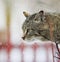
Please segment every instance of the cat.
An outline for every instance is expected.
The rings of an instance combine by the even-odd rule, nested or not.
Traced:
[[[52,29],[53,35],[54,36],[52,36],[54,41],[58,41],[59,44],[60,42],[60,13],[55,13],[45,12],[42,10],[38,12],[31,15],[29,13],[25,12],[23,12],[23,13],[26,18],[26,19],[23,24],[22,27],[23,32],[24,36],[21,38],[26,39],[30,39],[28,40],[32,39],[32,37],[36,38],[34,37],[40,37],[38,38],[44,41],[47,40],[51,40],[50,31],[50,29]],[[50,26],[51,24],[52,28],[50,28]],[[49,23],[50,23],[50,24],[49,24]]]

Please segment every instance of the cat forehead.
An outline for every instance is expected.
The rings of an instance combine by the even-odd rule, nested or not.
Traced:
[[[30,15],[28,18],[29,20],[33,20],[35,17],[40,18],[40,14],[38,13],[37,13]]]
[[[34,19],[37,14],[36,12],[35,14],[33,14],[29,16],[29,20],[30,20]]]
[[[34,18],[38,18],[36,19],[40,18],[40,13],[38,12],[39,13],[35,13],[31,15],[30,15],[25,19],[27,20],[34,20]],[[56,14],[54,13],[45,12],[43,17],[46,17],[46,15],[50,16],[54,16]]]

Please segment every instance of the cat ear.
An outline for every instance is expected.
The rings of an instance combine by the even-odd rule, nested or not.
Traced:
[[[40,11],[39,12],[40,15],[44,15],[44,11],[42,10]]]
[[[30,14],[24,11],[23,12],[24,16],[27,17],[30,15]]]

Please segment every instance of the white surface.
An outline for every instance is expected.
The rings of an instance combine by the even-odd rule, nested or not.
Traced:
[[[24,55],[24,62],[33,62],[34,57],[34,53],[32,48],[27,48],[29,47],[25,48],[23,53]]]
[[[3,50],[0,50],[0,62],[7,62],[8,60],[8,55],[6,50],[5,49],[1,49]]]
[[[45,49],[42,47],[41,47],[37,49],[36,54],[36,62],[46,62],[46,49]]]
[[[52,48],[49,48],[48,50],[48,54],[49,62],[53,62],[53,58],[54,59],[52,55],[56,56],[52,53]],[[53,50],[53,52],[54,52],[54,51]]]
[[[10,53],[10,62],[21,62],[21,51],[17,48],[13,48]]]

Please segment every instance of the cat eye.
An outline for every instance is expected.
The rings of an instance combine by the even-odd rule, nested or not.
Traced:
[[[45,17],[41,17],[41,22],[46,22],[46,17],[44,16]]]

